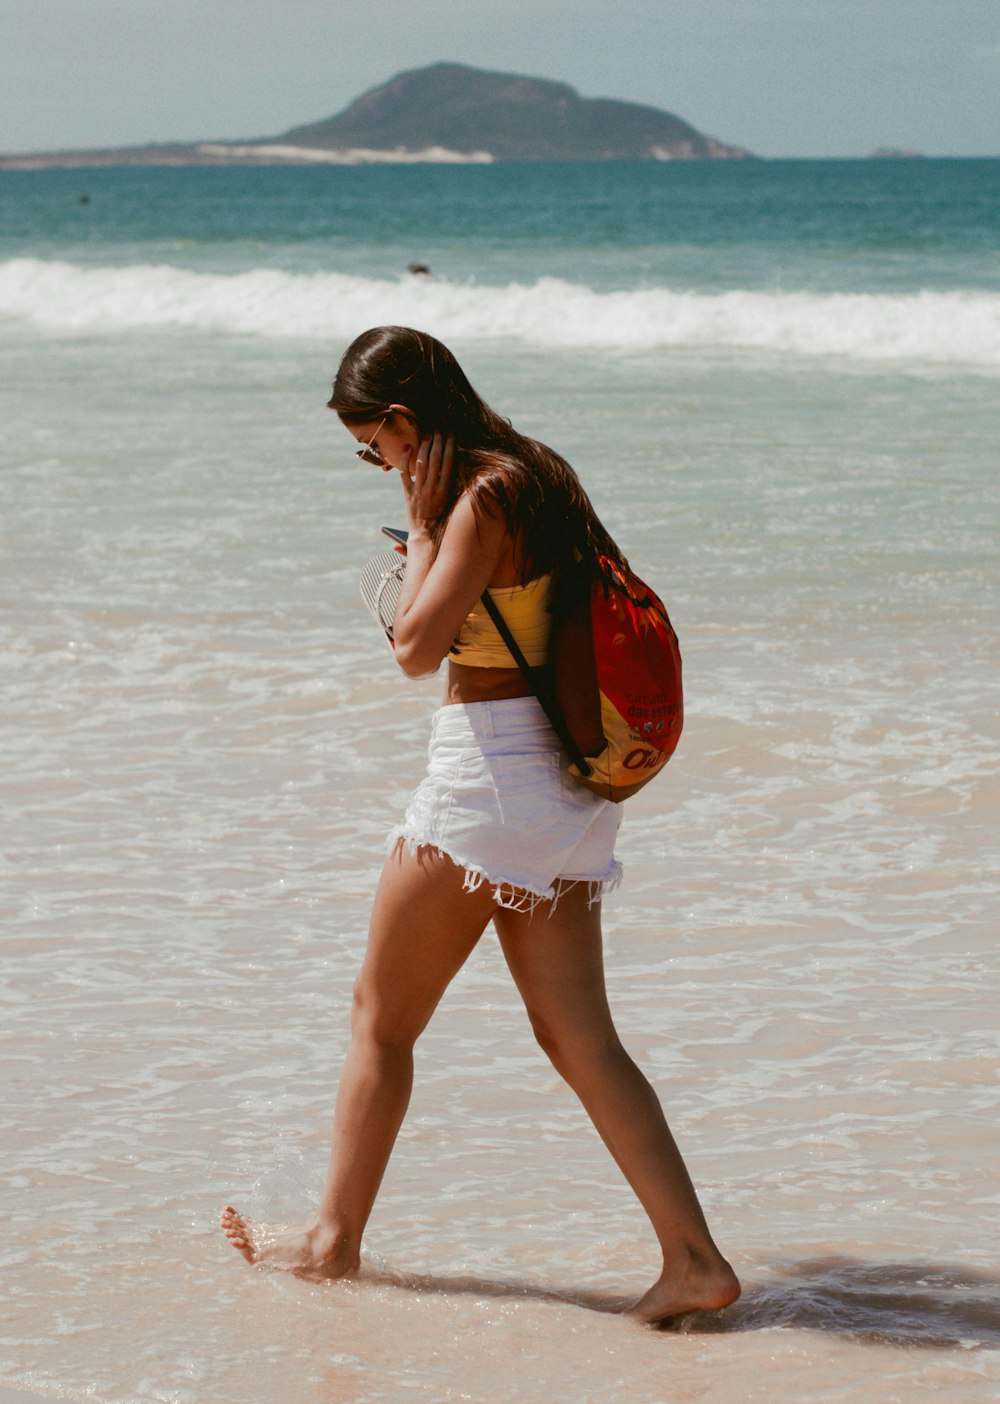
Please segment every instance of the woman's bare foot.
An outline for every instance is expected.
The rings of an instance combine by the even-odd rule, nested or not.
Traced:
[[[281,1230],[258,1224],[228,1205],[221,1215],[221,1226],[227,1238],[249,1264],[259,1264],[312,1280],[332,1280],[349,1275],[357,1270],[360,1261],[358,1253],[352,1250],[335,1231],[317,1223],[299,1229]]]
[[[739,1298],[741,1290],[739,1282],[731,1267],[720,1257],[712,1264],[692,1255],[686,1267],[666,1269],[650,1289],[627,1309],[627,1313],[645,1324],[654,1325],[697,1310],[719,1310],[730,1305]]]

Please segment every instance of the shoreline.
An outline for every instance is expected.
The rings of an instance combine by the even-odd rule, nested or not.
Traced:
[[[990,155],[941,154],[902,158],[874,153],[843,156],[754,155],[747,158],[684,156],[679,155],[639,158],[609,158],[605,160],[538,159],[508,160],[484,151],[461,153],[442,148],[379,150],[364,148],[295,148],[279,142],[253,143],[206,142],[191,146],[167,144],[140,148],[98,149],[0,154],[0,171],[150,168],[263,168],[336,166],[340,167],[429,165],[482,167],[487,166],[680,166],[799,166],[803,165],[848,166],[892,165],[924,167],[947,164],[992,164],[1000,162],[1000,152]]]

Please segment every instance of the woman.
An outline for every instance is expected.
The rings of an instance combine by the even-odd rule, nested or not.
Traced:
[[[312,1278],[339,1278],[358,1269],[362,1236],[409,1100],[415,1044],[447,987],[491,921],[541,1047],[576,1093],[647,1213],[663,1252],[663,1272],[629,1311],[650,1324],[691,1310],[724,1308],[740,1294],[737,1279],[713,1242],[688,1175],[651,1087],[618,1041],[605,995],[600,917],[602,890],[617,881],[615,807],[570,780],[555,734],[479,600],[488,586],[532,665],[544,663],[551,623],[590,582],[597,553],[621,559],[569,465],[548,448],[519,434],[479,398],[449,351],[427,334],[385,326],[365,333],[345,352],[329,404],[359,444],[359,458],[399,476],[408,520],[407,564],[393,625],[396,661],[409,677],[425,676],[448,658],[445,703],[435,715],[428,770],[394,835],[376,894],[367,950],[355,990],[352,1035],[336,1102],[329,1173],[317,1216],[303,1229],[279,1234],[264,1232],[230,1207],[222,1214],[223,1231],[244,1257]]]

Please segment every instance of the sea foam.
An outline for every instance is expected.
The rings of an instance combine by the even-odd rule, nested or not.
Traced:
[[[0,264],[0,316],[56,332],[106,334],[132,329],[185,329],[198,332],[284,338],[349,339],[367,326],[388,322],[419,325],[447,340],[503,340],[539,348],[647,351],[663,348],[726,349],[814,357],[1000,367],[1000,294],[962,291],[886,294],[737,290],[715,294],[655,288],[606,292],[555,278],[497,286],[432,279],[376,279],[331,272],[308,274],[263,268],[232,274],[203,273],[166,265],[88,267],[57,261],[15,259]]]

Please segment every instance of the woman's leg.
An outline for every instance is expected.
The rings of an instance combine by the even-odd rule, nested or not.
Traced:
[[[309,1226],[289,1232],[275,1233],[251,1223],[229,1206],[222,1215],[222,1228],[248,1262],[264,1262],[308,1277],[339,1277],[357,1268],[362,1236],[409,1101],[413,1070],[413,1047],[451,980],[467,959],[494,912],[495,902],[486,883],[472,894],[463,890],[464,870],[430,849],[413,855],[401,841],[386,862],[376,894],[365,958],[355,986],[351,1041],[337,1093],[328,1175],[318,1214]]]
[[[588,910],[586,882],[567,888],[553,911],[544,903],[531,916],[502,909],[496,913],[495,922],[507,963],[521,994],[539,1044],[580,1099],[598,1131],[650,1218],[663,1252],[663,1272],[652,1288],[629,1309],[642,1320],[652,1322],[695,1309],[716,1309],[730,1304],[739,1296],[739,1281],[714,1244],[689,1176],[652,1087],[621,1045],[606,999],[599,903]]]

